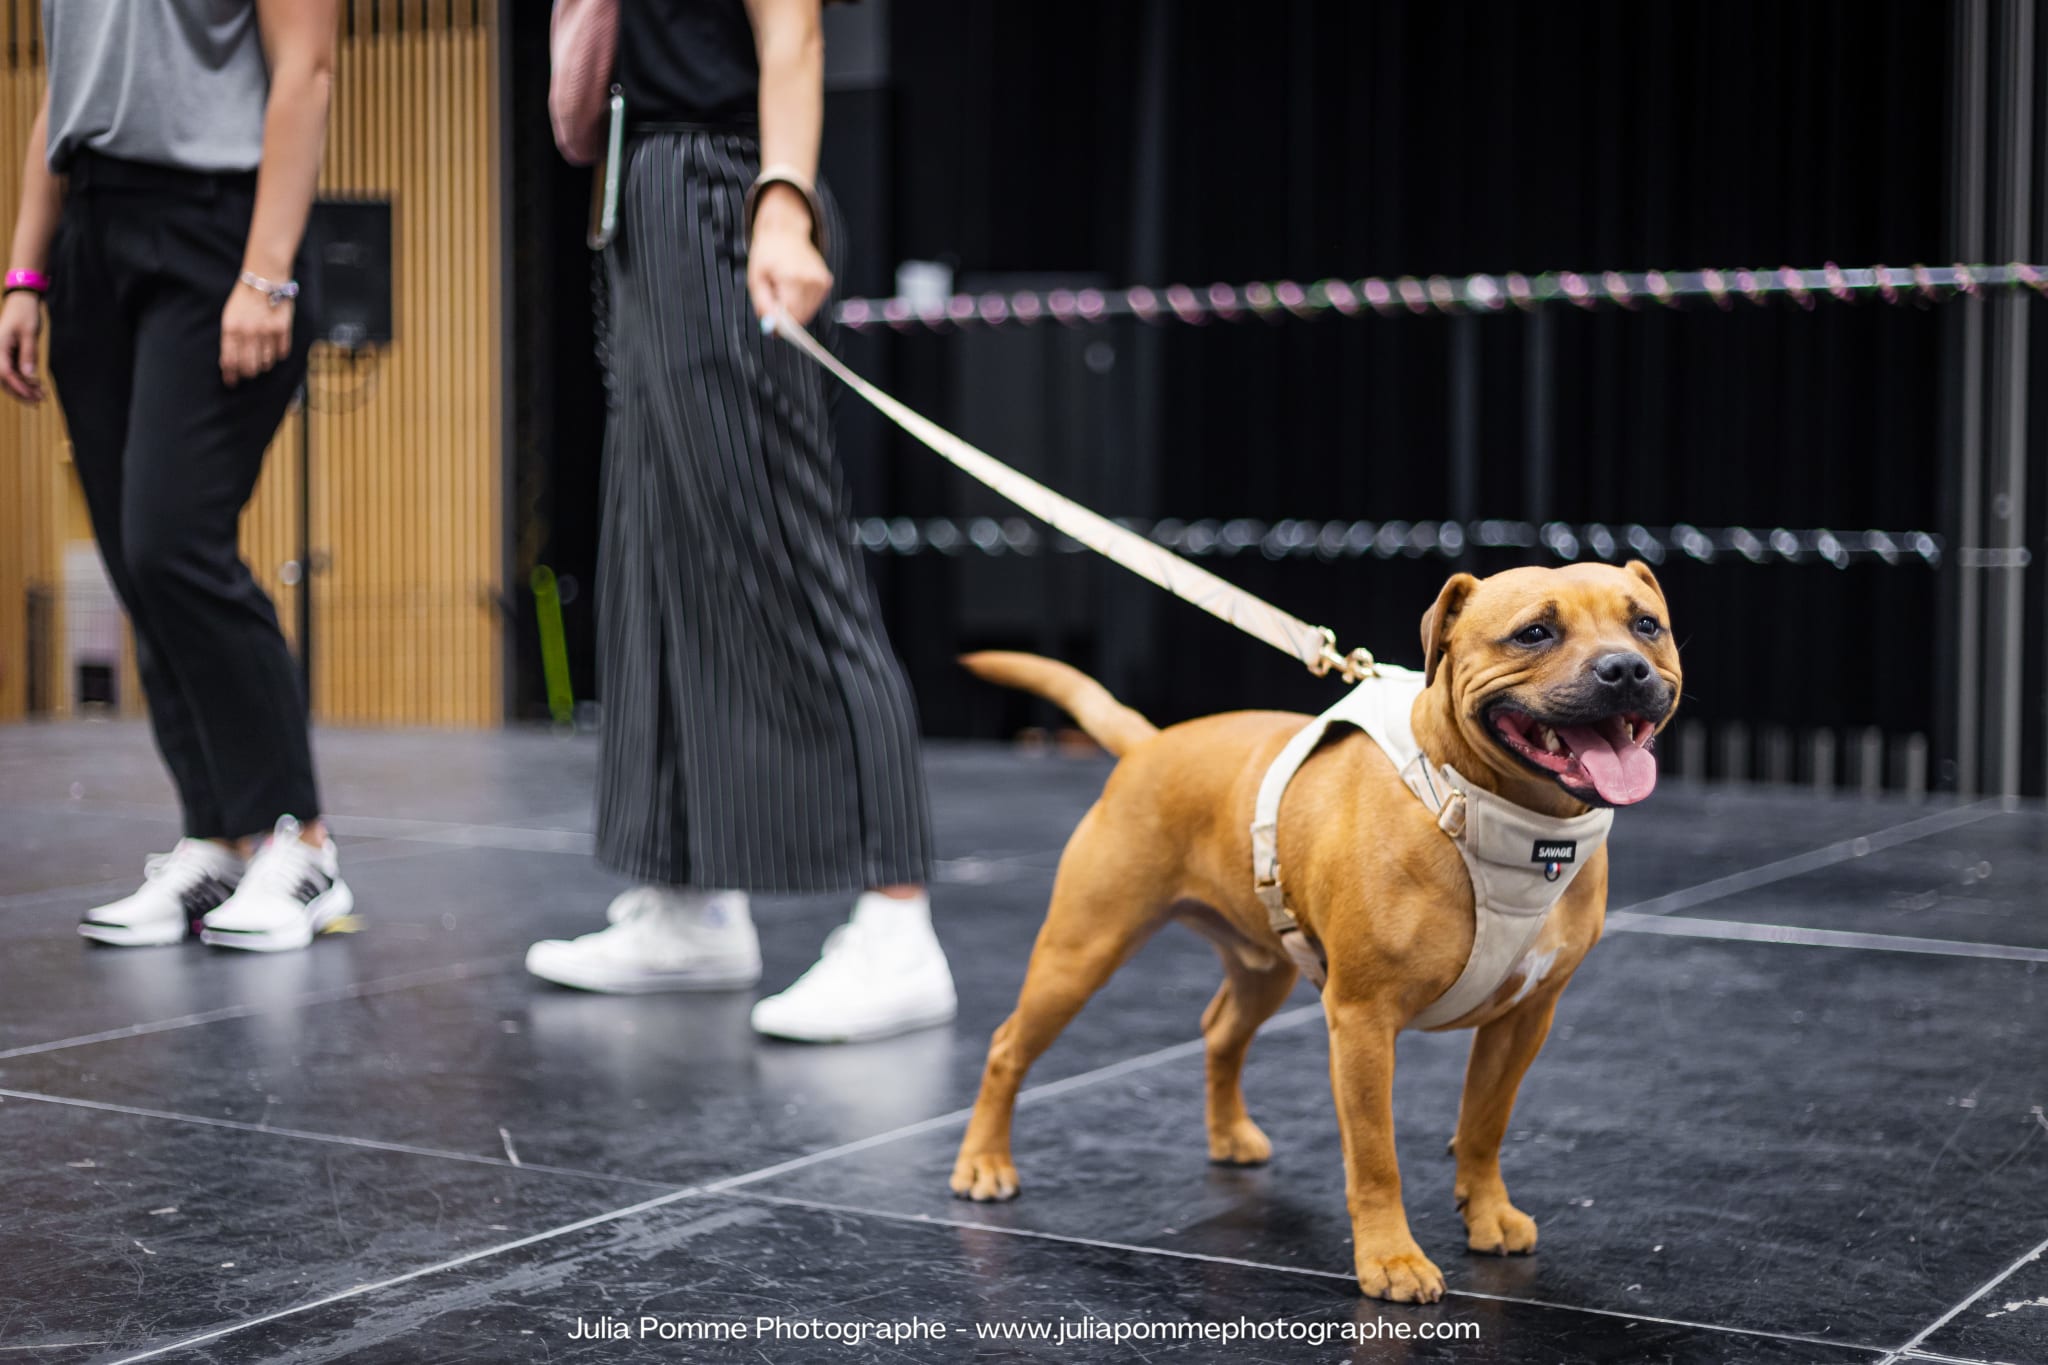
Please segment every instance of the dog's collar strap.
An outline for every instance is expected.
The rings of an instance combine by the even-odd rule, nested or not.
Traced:
[[[1294,735],[1269,766],[1259,790],[1251,832],[1255,890],[1285,951],[1320,990],[1327,977],[1326,955],[1287,907],[1278,854],[1277,826],[1282,798],[1298,769],[1339,724],[1364,730],[1386,753],[1411,791],[1437,816],[1438,826],[1459,850],[1473,888],[1475,940],[1463,972],[1451,988],[1409,1022],[1408,1028],[1443,1028],[1477,1009],[1499,989],[1540,933],[1552,907],[1607,838],[1613,811],[1603,809],[1566,820],[1531,812],[1463,779],[1451,766],[1432,766],[1415,741],[1409,715],[1425,681],[1420,673],[1381,664],[1378,674],[1355,685],[1341,700]]]

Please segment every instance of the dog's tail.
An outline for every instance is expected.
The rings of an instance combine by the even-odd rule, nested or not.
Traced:
[[[987,681],[1033,693],[1064,708],[1089,735],[1118,758],[1157,733],[1157,727],[1133,709],[1120,702],[1099,682],[1065,663],[1021,652],[987,651],[965,655],[960,662],[973,673]]]

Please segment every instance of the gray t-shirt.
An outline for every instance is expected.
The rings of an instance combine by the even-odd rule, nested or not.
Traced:
[[[49,75],[48,157],[52,169],[61,173],[80,148],[119,158],[198,171],[248,172],[259,165],[269,84],[254,0],[46,0],[42,6]]]

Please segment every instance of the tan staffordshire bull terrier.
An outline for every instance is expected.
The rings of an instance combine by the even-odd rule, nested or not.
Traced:
[[[1016,1008],[993,1036],[980,1092],[950,1183],[955,1194],[980,1201],[1012,1199],[1019,1190],[1009,1142],[1015,1097],[1028,1069],[1096,990],[1161,924],[1178,919],[1212,940],[1226,976],[1201,1021],[1207,1048],[1207,1135],[1211,1160],[1245,1165],[1267,1161],[1272,1144],[1247,1114],[1239,1080],[1251,1036],[1287,999],[1298,976],[1254,891],[1249,827],[1263,774],[1305,717],[1280,712],[1230,712],[1159,730],[1076,669],[1031,655],[985,652],[963,661],[976,675],[1056,701],[1120,761],[1067,845]],[[1372,738],[1353,730],[1334,735],[1302,765],[1285,796],[1278,847],[1292,910],[1328,958],[1324,998],[1359,1283],[1366,1295],[1413,1303],[1439,1300],[1445,1279],[1409,1233],[1393,1141],[1392,1080],[1396,1034],[1459,979],[1474,944],[1474,893],[1461,854]],[[1409,717],[1424,756],[1525,810],[1563,818],[1644,799],[1656,783],[1652,740],[1678,706],[1682,678],[1662,590],[1644,563],[1513,569],[1482,580],[1454,574],[1421,623],[1426,682]],[[1520,1080],[1545,1041],[1558,997],[1602,931],[1607,885],[1604,843],[1580,868],[1546,919],[1531,955],[1555,954],[1531,986],[1519,967],[1483,1004],[1446,1026],[1476,1029],[1454,1139],[1455,1193],[1473,1251],[1502,1254],[1533,1251],[1537,1224],[1509,1201],[1498,1156]]]

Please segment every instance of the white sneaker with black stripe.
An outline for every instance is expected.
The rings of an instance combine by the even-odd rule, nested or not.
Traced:
[[[243,861],[230,849],[209,840],[182,838],[170,852],[151,856],[145,863],[146,880],[142,887],[126,898],[88,910],[79,927],[81,936],[114,946],[153,946],[182,942],[203,917],[229,899],[245,872]]]
[[[332,838],[317,847],[303,841],[297,820],[286,815],[252,859],[234,894],[202,920],[201,940],[208,945],[255,951],[283,951],[307,947],[315,936],[352,911],[354,903],[351,889],[339,878],[337,853]]]

